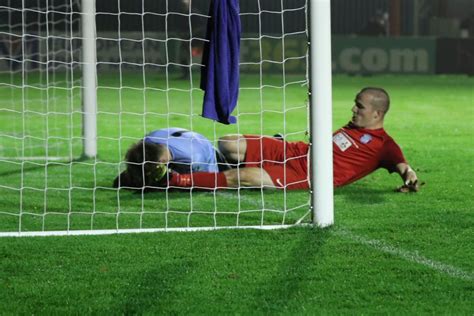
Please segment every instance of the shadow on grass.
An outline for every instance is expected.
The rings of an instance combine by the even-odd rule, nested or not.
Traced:
[[[220,189],[215,192],[211,190],[203,190],[197,189],[191,190],[187,188],[173,188],[171,189],[158,189],[144,192],[140,189],[135,190],[121,189],[120,198],[122,200],[131,200],[142,199],[149,200],[158,199],[162,200],[166,199],[181,199],[191,194],[195,197],[202,197],[207,198],[211,197],[215,194],[218,198],[224,198],[229,197],[225,194],[234,194],[236,198],[243,195],[250,197],[257,197],[261,196],[261,189],[249,189],[241,190],[233,189]],[[283,191],[269,190],[265,192],[265,196],[283,196]],[[115,195],[113,199],[116,199]]]
[[[210,249],[193,250],[195,246],[185,245],[171,257],[157,258],[151,263],[147,264],[142,273],[138,273],[136,279],[127,281],[128,286],[117,298],[117,304],[111,314],[171,314],[194,311],[198,313],[207,310],[215,312],[228,310],[231,314],[234,307],[242,314],[279,314],[287,312],[299,311],[303,295],[307,295],[308,279],[321,278],[321,273],[312,273],[319,259],[324,265],[324,258],[321,249],[332,235],[332,230],[298,228],[294,230],[281,231],[273,242],[278,240],[284,243],[277,246],[283,253],[267,248],[262,248],[267,242],[250,245],[247,236],[229,232],[228,237],[233,237],[234,243],[225,250],[223,246],[226,242],[225,236],[221,236],[208,244]],[[210,235],[197,236],[198,244],[208,239]],[[262,256],[242,255],[243,252],[251,254],[254,249]],[[187,301],[186,295],[197,295],[189,298],[188,306],[182,304]],[[249,234],[254,237],[265,235],[259,232]],[[288,251],[281,249],[284,245],[288,245]],[[240,291],[244,291],[243,297],[238,295]],[[218,304],[211,306],[206,306],[206,304]],[[275,272],[266,273],[270,269]],[[161,249],[166,252],[171,249]],[[184,238],[179,244],[188,239]],[[322,267],[316,271],[323,271]],[[277,267],[271,268],[276,263]],[[244,283],[234,284],[240,281]]]
[[[332,234],[332,229],[321,229],[307,228],[297,235],[301,237],[293,246],[284,260],[281,260],[276,274],[265,280],[265,282],[255,288],[259,291],[254,293],[255,301],[260,303],[256,306],[249,306],[249,311],[252,310],[265,314],[279,314],[287,312],[296,312],[300,305],[302,299],[301,295],[307,291],[303,288],[309,279],[318,278],[318,275],[310,275],[308,266],[314,267],[316,262],[325,260],[320,250]]]
[[[30,167],[22,167],[24,168],[19,167],[12,170],[1,172],[0,173],[0,177],[8,176],[12,175],[21,174],[25,174],[29,172],[32,172],[45,169],[45,165],[43,164],[36,164]],[[62,165],[56,164],[47,165],[49,169],[52,166],[60,166],[65,167]]]
[[[126,201],[141,200],[142,198],[145,200],[169,200],[182,199],[190,194],[190,189],[162,189],[151,191],[145,192],[141,189],[133,190],[121,189],[120,196],[120,200]],[[196,191],[198,190],[192,192],[193,196],[209,196],[209,191]],[[115,195],[112,199],[116,199]]]
[[[126,293],[125,301],[121,305],[117,303],[117,310],[111,314],[134,315],[141,315],[151,311],[161,311],[171,304],[169,298],[175,293],[177,284],[181,283],[180,279],[186,277],[188,272],[193,270],[194,266],[191,260],[182,260],[178,263],[174,262],[161,263],[158,257],[155,267],[147,270],[136,283],[129,287],[130,291]]]
[[[358,184],[353,184],[346,187],[339,188],[335,190],[335,197],[341,197],[348,202],[354,204],[363,205],[367,205],[378,204],[386,202],[386,194],[390,192],[385,189],[371,187],[365,184]]]
[[[46,163],[46,161],[42,162],[41,163],[27,160],[23,160],[23,165],[27,164],[31,164],[31,166],[22,168],[20,165],[22,163],[17,163],[18,168],[11,170],[0,172],[0,177],[14,175],[23,173],[24,174],[31,171],[32,172],[39,170],[43,170],[47,167],[48,168],[53,168],[62,167],[64,168],[69,166],[69,164],[76,163],[82,163],[93,162],[93,160],[88,158],[83,157],[79,157],[79,158],[71,160],[57,161],[50,161]]]

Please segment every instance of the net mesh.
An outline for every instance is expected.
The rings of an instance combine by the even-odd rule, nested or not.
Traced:
[[[133,230],[214,227],[280,226],[294,224],[309,216],[309,200],[307,191],[229,189],[201,192],[194,190],[162,190],[154,193],[134,192],[112,188],[112,181],[125,167],[123,160],[128,148],[153,130],[168,127],[179,127],[197,132],[205,136],[216,146],[219,137],[228,134],[252,134],[260,136],[281,133],[288,141],[307,140],[307,25],[306,0],[256,1],[240,1],[242,22],[239,102],[233,114],[237,117],[237,125],[223,125],[201,117],[203,92],[199,88],[202,50],[208,17],[209,1],[123,1],[98,2],[96,9],[97,37],[97,158],[81,159],[83,139],[80,10],[80,0],[49,0],[19,1],[7,0],[0,8],[0,196],[0,231],[8,233],[96,231],[105,230]]]
[[[81,122],[73,117],[72,113],[80,110],[80,77],[77,71],[80,51],[77,44],[74,40],[80,17],[73,11],[77,6],[77,1],[31,1],[23,3],[9,0],[6,6],[0,7],[1,24],[0,33],[2,52],[0,56],[0,92],[3,100],[1,105],[2,125],[0,129],[0,155],[3,159],[38,160],[70,159],[80,151]]]

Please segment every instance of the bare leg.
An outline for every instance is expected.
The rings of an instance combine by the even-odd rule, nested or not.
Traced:
[[[262,168],[245,168],[231,169],[224,172],[227,182],[227,187],[267,187],[276,188],[272,180],[268,173]]]
[[[218,147],[220,152],[224,155],[226,160],[231,163],[240,163],[245,161],[245,156],[247,148],[247,143],[245,137],[235,134],[237,135],[228,135],[221,137],[218,141]]]
[[[226,178],[228,188],[229,187],[269,187],[276,188],[272,180],[268,173],[264,169],[255,167],[247,167],[245,168],[240,168],[227,170],[223,172]],[[219,138],[218,145],[219,149],[228,162],[235,164],[245,162],[247,147],[247,142],[245,137],[241,135],[227,135]]]

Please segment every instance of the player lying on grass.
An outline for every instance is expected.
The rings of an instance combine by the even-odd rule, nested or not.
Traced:
[[[144,137],[144,139],[133,145],[128,150],[126,155],[127,169],[114,179],[114,187],[130,187],[132,188],[144,186],[143,175],[145,175],[145,179],[156,178],[161,178],[167,170],[163,169],[157,169],[157,166],[168,165],[170,169],[175,172],[188,174],[192,172],[207,172],[214,173],[229,169],[222,155],[213,146],[209,140],[202,135],[180,128],[167,128],[154,131]]]
[[[143,169],[152,170],[149,174],[140,170],[134,175],[140,178],[138,187],[144,187],[150,189],[162,187],[178,187],[204,189],[212,190],[218,188],[272,188],[305,189],[309,188],[308,175],[308,163],[309,145],[304,142],[289,142],[271,137],[264,137],[252,135],[228,135],[219,139],[219,148],[226,160],[237,167],[217,173],[207,172],[196,172],[181,174],[168,170],[164,164],[154,164]],[[338,187],[349,184],[362,178],[379,168],[387,169],[390,173],[397,172],[403,180],[403,184],[398,190],[402,192],[419,191],[419,184],[416,173],[408,164],[400,148],[392,138],[383,129],[384,118],[389,109],[390,101],[388,95],[384,89],[368,87],[361,90],[355,97],[355,103],[352,109],[352,119],[347,125],[336,131],[333,135],[333,151],[334,185]]]

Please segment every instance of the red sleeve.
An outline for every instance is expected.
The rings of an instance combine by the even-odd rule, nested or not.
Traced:
[[[387,169],[391,173],[396,171],[396,165],[400,163],[406,163],[406,160],[400,148],[393,139],[391,139],[385,143],[380,162],[380,167]]]

